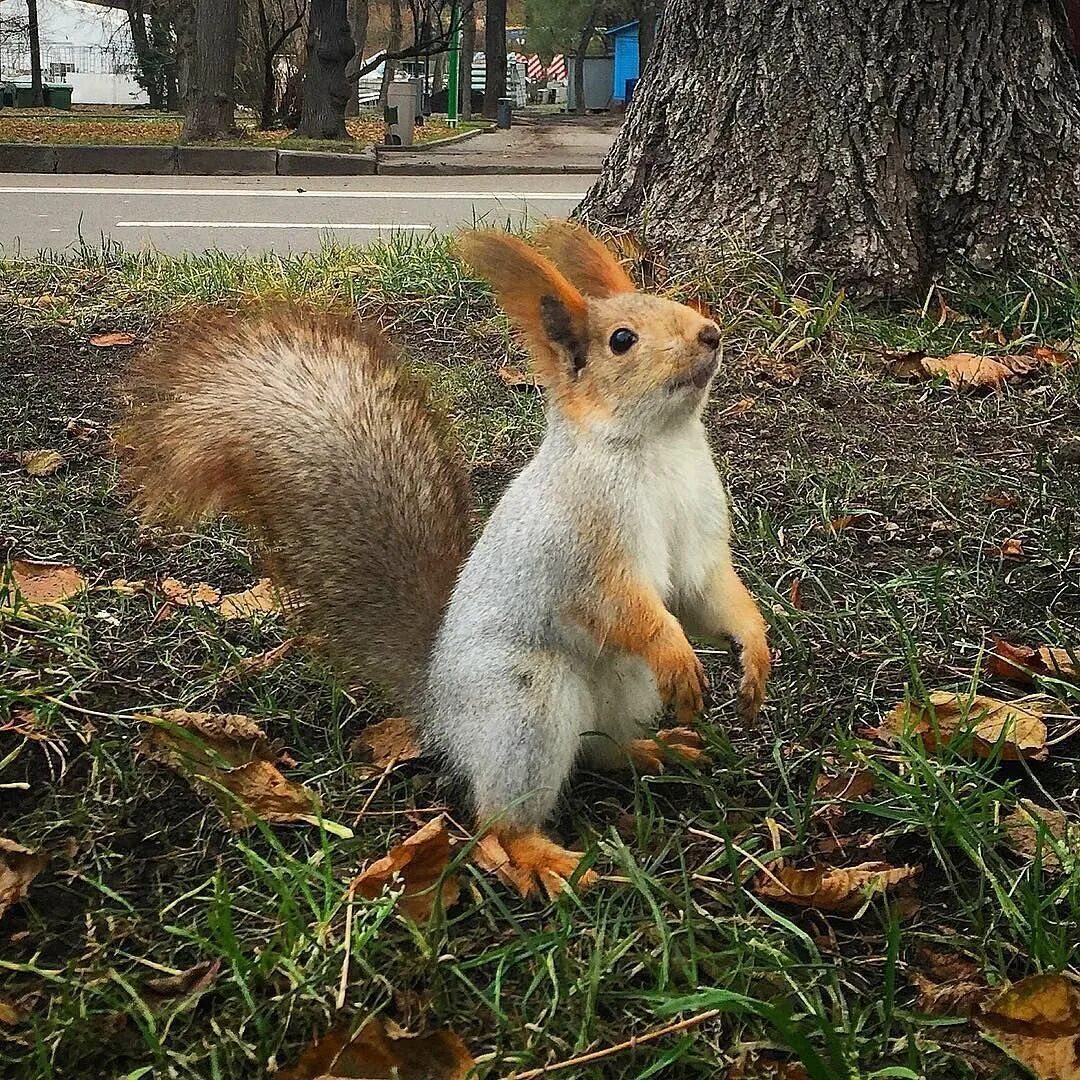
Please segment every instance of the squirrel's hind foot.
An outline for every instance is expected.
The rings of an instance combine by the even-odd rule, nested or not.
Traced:
[[[691,728],[682,726],[658,731],[651,737],[632,740],[627,747],[633,765],[642,773],[652,775],[663,773],[666,762],[686,762],[698,768],[707,768],[711,763],[711,759],[705,751],[703,738]]]
[[[557,844],[538,830],[517,831],[508,829],[493,829],[485,834],[476,844],[475,861],[484,869],[492,872],[518,891],[521,896],[528,897],[535,893],[539,884],[550,898],[555,898],[567,887],[585,853],[567,850]],[[594,885],[600,878],[592,869],[583,872],[577,879],[576,888],[580,891]]]

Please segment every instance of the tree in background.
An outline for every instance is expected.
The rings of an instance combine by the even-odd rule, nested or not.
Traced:
[[[234,83],[239,25],[240,0],[197,0],[195,15],[195,50],[194,83],[187,104],[183,138],[193,140],[232,137],[238,133],[235,121],[235,90]]]
[[[128,0],[126,12],[137,63],[136,80],[147,93],[150,106],[155,109],[176,108],[178,99],[176,76],[176,44],[171,22],[170,5],[162,0]]]
[[[396,69],[396,61],[402,49],[403,24],[401,0],[390,0],[390,26],[387,39],[387,47],[383,55],[383,71],[379,102],[382,109],[387,106],[389,84],[394,80]]]
[[[354,56],[347,73],[350,78],[349,87],[349,97],[346,108],[346,116],[357,116],[360,110],[359,97],[359,81],[351,78],[352,74],[362,64],[366,47],[369,18],[369,0],[348,0],[348,16],[354,44]]]
[[[634,7],[634,17],[638,19],[639,25],[638,39],[639,43],[639,70],[643,71],[652,52],[655,40],[657,21],[664,5],[664,0],[636,0]]]
[[[40,47],[40,36],[37,0],[27,0],[28,18],[28,32],[31,67],[31,103],[35,108],[44,106],[44,93],[42,79]]]
[[[623,20],[627,11],[626,5],[610,0],[527,0],[525,10],[528,45],[530,50],[546,55],[561,53],[573,53],[575,57],[574,70],[575,111],[580,115],[585,114],[584,64],[578,61],[588,53],[590,45],[599,33],[599,27]]]
[[[303,88],[301,120],[294,134],[297,138],[320,139],[345,139],[349,138],[345,125],[345,111],[350,91],[345,71],[355,52],[348,16],[347,0],[311,0]]]
[[[716,251],[733,237],[761,253],[780,253],[788,270],[830,273],[846,285],[881,294],[921,290],[958,260],[988,270],[1080,263],[1080,71],[1065,8],[1058,0],[968,0],[961,20],[952,6],[924,0],[883,5],[879,0],[849,0],[844,5],[756,0],[669,0],[658,30],[656,48],[599,178],[578,211],[587,222],[633,230],[656,253],[688,261],[703,249]]]
[[[308,6],[307,0],[255,0],[260,51],[261,83],[259,112],[261,129],[265,130],[271,128],[277,119],[277,95],[276,91],[277,73],[277,59],[291,36],[303,25]]]
[[[467,3],[461,15],[462,30],[460,60],[461,86],[460,118],[467,122],[472,120],[473,110],[472,70],[476,49],[477,19],[477,3]]]
[[[485,11],[485,73],[484,116],[489,119],[497,119],[499,100],[506,96],[507,82],[507,49],[506,40],[507,18],[507,0],[486,0]]]

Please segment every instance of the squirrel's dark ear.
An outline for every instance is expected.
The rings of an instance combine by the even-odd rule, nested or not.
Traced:
[[[526,336],[542,381],[550,383],[585,366],[587,344],[586,305],[583,297],[549,261],[516,237],[492,229],[464,233],[455,242],[456,254],[480,277],[490,284],[501,307]]]
[[[636,291],[634,283],[613,253],[583,226],[569,221],[550,221],[540,228],[534,239],[537,246],[558,268],[575,287],[587,296],[606,298],[617,294]]]

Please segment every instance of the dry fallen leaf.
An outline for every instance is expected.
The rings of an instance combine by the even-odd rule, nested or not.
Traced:
[[[174,975],[145,980],[141,987],[140,995],[152,1012],[157,1012],[178,1001],[189,1001],[201,995],[217,979],[221,966],[221,959],[216,959],[198,964]]]
[[[7,1000],[0,998],[0,1024],[7,1026],[15,1026],[21,1023],[24,1018],[23,1012],[15,1005]]]
[[[747,1052],[724,1073],[725,1080],[810,1080],[810,1075],[801,1063],[768,1051],[752,1051]]]
[[[17,559],[11,562],[13,583],[27,605],[60,603],[86,590],[87,580],[72,566]],[[13,606],[13,598],[9,597],[6,605],[0,602],[0,606]]]
[[[244,682],[267,672],[277,665],[291,653],[298,643],[299,638],[293,637],[287,639],[278,645],[255,655],[241,659],[221,676],[220,683],[226,686]]]
[[[375,899],[387,886],[396,887],[399,883],[403,891],[398,903],[399,907],[416,922],[424,922],[430,918],[435,907],[436,893],[434,886],[448,865],[452,849],[452,841],[446,828],[444,817],[440,816],[391,849],[387,855],[366,867],[352,883],[352,890],[369,899]],[[444,912],[456,902],[460,893],[460,883],[455,875],[444,877],[439,894]]]
[[[49,856],[41,852],[36,852],[5,838],[0,838],[0,918],[13,905],[25,897],[32,882],[44,868],[48,861]]]
[[[1003,509],[1014,508],[1020,504],[1021,500],[1020,496],[1014,493],[1002,492],[988,492],[983,497],[983,501],[994,508]]]
[[[1058,845],[1066,850],[1066,858],[1070,865],[1074,865],[1080,855],[1080,823],[1072,822],[1063,812],[1043,807],[1029,800],[1021,799],[1012,813],[1001,820],[1006,840],[1013,849],[1030,859],[1040,858],[1043,869],[1050,872],[1056,872],[1062,870],[1062,861],[1057,849]]]
[[[986,554],[992,557],[1003,558],[1021,558],[1025,557],[1025,553],[1021,540],[1014,538],[1008,538],[999,545],[992,545],[985,548]]]
[[[171,577],[160,580],[159,587],[169,604],[180,607],[197,606],[216,606],[221,599],[219,591],[207,583],[203,582],[187,584]]]
[[[252,826],[256,817],[272,823],[318,822],[318,801],[314,792],[286,778],[274,762],[292,763],[250,718],[240,715],[193,713],[178,709],[161,711],[146,718],[151,727],[137,749],[142,755],[174,769],[209,791],[221,807],[230,828],[238,830]],[[223,798],[221,787],[236,799]]]
[[[846,530],[863,526],[872,515],[865,512],[860,512],[841,516],[831,519],[826,526],[829,531],[835,535],[840,533]]]
[[[119,331],[111,331],[94,334],[89,339],[90,344],[98,348],[111,348],[121,346],[130,346],[136,343],[136,338],[130,333]]]
[[[979,1008],[990,992],[984,981],[959,979],[938,983],[917,972],[913,972],[909,977],[918,991],[916,1007],[920,1012],[935,1016],[969,1016]]]
[[[56,473],[66,462],[65,457],[56,450],[48,449],[40,449],[22,452],[17,455],[17,459],[28,475],[35,477],[44,477]]]
[[[886,863],[872,862],[849,868],[817,867],[805,870],[784,866],[771,867],[754,877],[752,890],[761,897],[827,912],[846,913],[856,911],[872,896],[883,893],[915,877],[922,869],[916,866],[893,867]]]
[[[1026,699],[1022,702],[1007,702],[985,695],[962,695],[941,690],[930,693],[930,708],[925,708],[913,702],[901,703],[888,714],[882,734],[886,737],[903,733],[919,735],[930,749],[951,739],[960,731],[970,731],[972,749],[978,757],[987,757],[1000,742],[1002,759],[1010,760],[1025,758],[1043,761],[1047,756],[1047,729],[1042,717],[1054,707],[1048,700]]]
[[[1075,983],[1061,975],[1044,974],[1027,978],[1001,993],[985,1006],[977,1018],[978,1025],[987,1036],[1011,1057],[1030,1071],[1037,1080],[1076,1080],[1080,1075],[1080,990]]]
[[[226,595],[221,598],[219,609],[221,616],[228,620],[244,620],[257,615],[281,610],[277,591],[270,578],[262,578],[247,590]]]
[[[511,367],[499,367],[498,372],[499,379],[509,388],[514,389],[536,388],[540,384],[535,374]]]
[[[421,749],[418,743],[414,726],[411,720],[405,717],[392,717],[380,722],[370,725],[354,738],[350,745],[350,754],[356,757],[363,756],[371,760],[372,764],[381,769],[388,768],[397,763],[415,760],[421,756]]]
[[[1019,683],[1034,684],[1038,677],[1052,677],[1080,684],[1080,648],[1070,649],[1044,646],[1036,647],[1013,644],[1003,639],[996,639],[991,652],[987,655],[986,668],[994,674]]]
[[[789,603],[792,608],[801,609],[801,589],[802,579],[796,576],[792,581],[789,591]]]
[[[868,769],[857,768],[837,775],[820,774],[816,784],[816,793],[824,798],[854,801],[862,798],[873,790],[875,783],[874,773]]]
[[[925,379],[943,376],[957,389],[999,389],[1009,380],[1027,375],[1041,367],[1047,362],[1045,358],[1028,355],[1005,355],[990,357],[964,352],[956,352],[945,357],[913,356],[892,362],[892,372],[899,377]]]
[[[140,579],[130,580],[122,578],[117,578],[111,582],[109,588],[113,591],[120,595],[127,596],[135,595],[142,592],[146,591],[147,583],[145,579]]]
[[[337,1078],[362,1078],[366,1080],[463,1080],[471,1074],[476,1062],[459,1036],[445,1028],[413,1035],[389,1021],[374,1016],[354,1036],[342,1029],[336,1029],[321,1037],[301,1055],[296,1065],[277,1074],[280,1080],[333,1080]]]

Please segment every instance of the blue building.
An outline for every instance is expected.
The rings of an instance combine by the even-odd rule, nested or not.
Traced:
[[[612,97],[613,103],[625,104],[628,100],[639,75],[639,20],[634,20],[605,31],[605,35],[610,41],[614,56]]]

